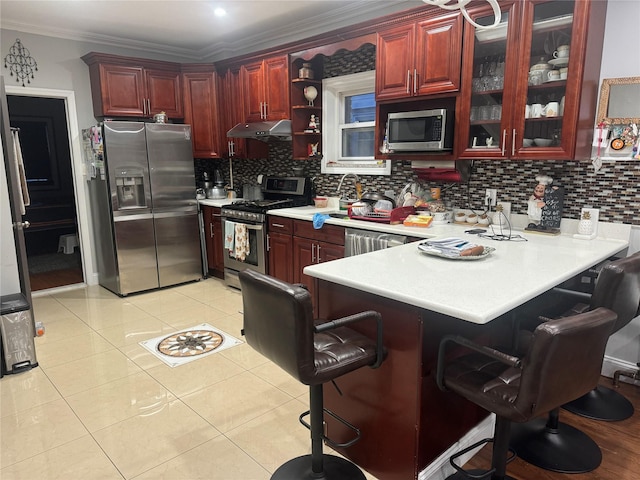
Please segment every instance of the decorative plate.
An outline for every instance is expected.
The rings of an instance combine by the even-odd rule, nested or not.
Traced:
[[[620,138],[616,138],[612,140],[610,145],[612,149],[616,150],[620,150],[624,148],[625,146],[625,142]]]
[[[452,257],[442,254],[427,250],[423,250],[418,244],[418,248],[420,252],[433,256],[439,257],[451,260],[461,260],[465,261],[474,260],[478,260],[486,257],[492,253],[496,249],[493,247],[484,246],[484,251],[480,255],[472,256],[462,256]]]

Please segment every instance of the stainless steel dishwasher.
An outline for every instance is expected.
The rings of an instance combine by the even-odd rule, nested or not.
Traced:
[[[347,228],[345,231],[345,257],[357,255],[401,245],[407,242],[407,236],[359,229]]]

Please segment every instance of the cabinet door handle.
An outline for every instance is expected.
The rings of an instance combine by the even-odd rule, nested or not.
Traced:
[[[272,223],[272,226],[282,228],[284,228],[284,225],[282,224],[276,223]]]
[[[409,94],[410,94],[411,75],[410,70],[409,69],[408,71],[407,69],[407,82],[406,93]]]
[[[266,239],[267,243],[266,248],[267,251],[270,251],[270,238],[269,234],[267,234]]]
[[[151,111],[150,100],[149,98],[146,99],[147,105],[147,114],[150,115],[151,115]]]
[[[414,69],[413,89],[413,93],[416,94],[417,92],[417,69]]]
[[[506,145],[506,136],[507,134],[506,129],[503,129],[502,148],[502,149],[501,153],[503,157],[505,155]]]
[[[146,108],[146,99],[143,98],[143,116],[146,116],[147,113]]]
[[[312,254],[311,263],[316,263],[315,256],[315,244],[312,244],[311,246]]]
[[[264,102],[264,117],[262,117],[266,120],[268,116],[268,103],[266,102]]]
[[[317,262],[318,264],[321,263],[320,256],[320,249],[321,249],[320,245],[317,245],[317,252],[316,250],[317,258]]]
[[[214,238],[214,236],[213,223],[209,223],[210,227],[210,238]]]
[[[516,131],[515,127],[512,131],[512,156],[516,155],[515,154],[515,149],[516,135]]]

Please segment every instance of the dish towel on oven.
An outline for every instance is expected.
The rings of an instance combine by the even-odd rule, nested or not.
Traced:
[[[235,227],[236,223],[231,221],[225,220],[224,249],[229,252],[233,257],[235,248]]]
[[[248,234],[246,225],[241,223],[235,223],[235,258],[240,261],[245,261],[246,257],[250,252],[250,247]]]

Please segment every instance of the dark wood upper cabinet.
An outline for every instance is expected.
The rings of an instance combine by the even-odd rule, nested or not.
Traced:
[[[246,121],[253,121],[276,120],[289,118],[289,89],[288,58],[285,54],[242,65],[241,70],[242,93],[244,104]]]
[[[565,160],[589,158],[591,151],[591,137],[595,118],[605,20],[606,2],[588,0],[574,1],[524,0],[511,2],[501,2],[503,14],[502,24],[494,29],[478,31],[470,26],[465,30],[461,94],[457,102],[456,125],[457,152],[459,158]],[[542,78],[541,82],[529,78],[531,65],[549,63],[550,68],[563,77]],[[469,11],[473,18],[480,22],[492,21],[493,16],[490,8],[483,7]],[[569,45],[570,55],[562,59],[554,59],[554,51],[561,45]],[[539,115],[531,112],[532,105],[539,105],[544,113]]]
[[[164,111],[170,118],[182,118],[184,114],[182,96],[180,64],[175,63],[125,57],[91,52],[81,58],[89,67],[94,113],[94,117],[130,117],[147,118]]]
[[[412,22],[381,31],[378,35],[376,66],[376,100],[401,99],[418,96],[454,92],[460,89],[460,79],[462,40],[462,15],[457,13]]]
[[[221,154],[221,146],[219,124],[219,113],[217,95],[217,78],[212,64],[208,65],[184,65],[182,82],[184,90],[185,123],[191,125],[191,129],[194,158],[219,158]]]

